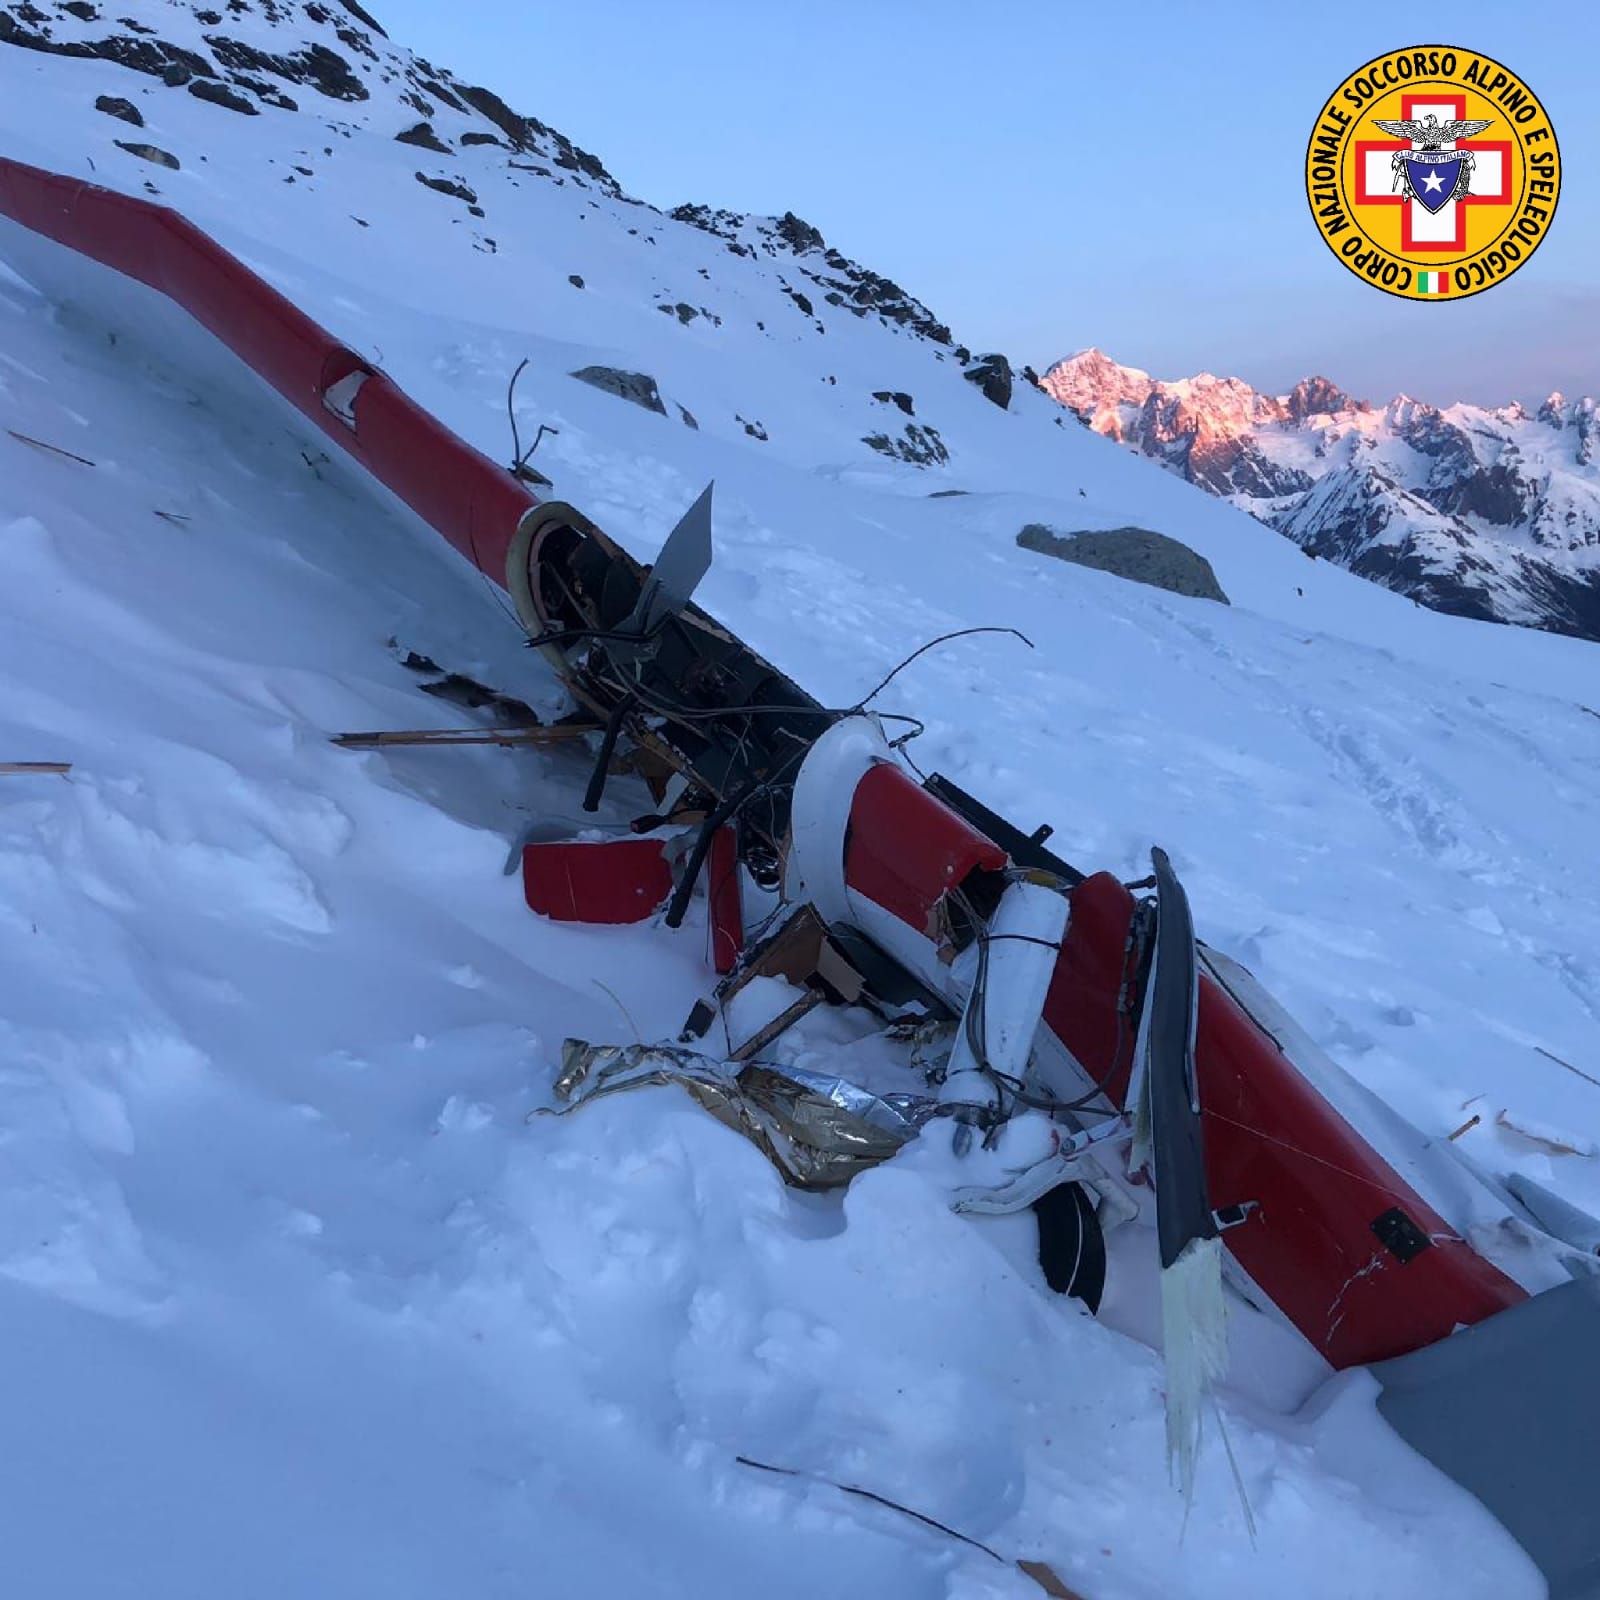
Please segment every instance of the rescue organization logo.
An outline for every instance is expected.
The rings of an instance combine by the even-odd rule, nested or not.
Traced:
[[[1432,45],[1394,51],[1365,64],[1338,86],[1320,115],[1309,140],[1306,169],[1307,192],[1314,217],[1328,247],[1347,268],[1385,292],[1409,299],[1459,299],[1497,285],[1527,261],[1544,237],[1556,209],[1560,183],[1560,151],[1549,115],[1525,83],[1493,59],[1467,50]]]

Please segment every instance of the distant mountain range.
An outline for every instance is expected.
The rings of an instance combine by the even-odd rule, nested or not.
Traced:
[[[1057,363],[1042,376],[1043,388],[1092,428],[1243,509],[1319,556],[1442,611],[1600,640],[1600,421],[1595,400],[1551,395],[1534,415],[1515,403],[1491,410],[1463,404],[1440,409],[1401,395],[1382,408],[1351,398],[1325,377],[1303,379],[1288,395],[1264,396],[1239,379],[1207,375],[1161,381],[1090,349]]]

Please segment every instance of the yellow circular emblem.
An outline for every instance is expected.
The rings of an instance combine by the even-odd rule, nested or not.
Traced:
[[[1456,299],[1480,292],[1506,279],[1531,256],[1548,231],[1560,193],[1560,152],[1549,115],[1525,82],[1499,63],[1478,52],[1438,44],[1395,50],[1368,62],[1344,81],[1327,101],[1309,138],[1306,175],[1311,210],[1328,248],[1352,271],[1387,293],[1409,299]]]

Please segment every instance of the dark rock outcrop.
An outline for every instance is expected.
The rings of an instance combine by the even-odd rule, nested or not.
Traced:
[[[285,55],[273,54],[227,36],[207,35],[206,41],[220,65],[235,72],[263,73],[312,89],[332,99],[348,102],[360,102],[371,98],[367,86],[345,58],[321,43],[313,43],[298,51]]]
[[[416,180],[432,190],[464,201],[470,206],[476,206],[478,199],[477,193],[461,181],[442,178],[433,178],[419,171],[415,173]]]
[[[381,37],[388,38],[387,32],[356,0],[334,0],[366,27]]]
[[[819,289],[824,302],[863,318],[873,315],[947,347],[953,343],[950,331],[925,307],[894,282],[849,259],[827,245],[819,230],[788,212],[781,219],[761,218],[696,204],[674,207],[669,216],[723,239],[731,253],[745,257],[761,251],[772,257],[789,256],[796,258],[796,269]],[[806,316],[815,315],[811,296],[786,283],[783,289]]]
[[[667,414],[655,380],[646,374],[598,365],[592,365],[572,372],[570,376],[610,394],[663,416]]]
[[[440,139],[429,122],[425,121],[396,134],[396,141],[443,154],[452,153],[449,145]]]
[[[949,459],[949,452],[935,428],[924,424],[909,423],[898,437],[878,433],[863,437],[863,442],[876,451],[890,458],[921,467],[945,464]]]
[[[195,78],[186,85],[189,93],[197,98],[218,106],[246,115],[260,115],[257,106],[243,95],[219,80]]]
[[[97,40],[55,40],[43,25],[46,15],[31,5],[18,5],[11,11],[0,9],[0,43],[70,58],[106,60],[154,77],[164,77],[169,69],[180,68],[189,76],[218,76],[216,69],[206,58],[193,51],[157,39],[120,35]]]
[[[95,109],[137,127],[145,126],[144,116],[133,103],[123,98],[101,95],[95,100]]]
[[[1013,373],[1008,359],[1003,354],[989,353],[979,357],[975,363],[964,371],[963,376],[978,387],[985,397],[1003,410],[1009,408],[1013,390]]]
[[[776,232],[797,255],[809,251],[826,249],[825,241],[819,230],[800,219],[791,212],[786,212],[777,224]]]
[[[456,84],[456,92],[464,102],[501,130],[515,151],[525,153],[538,150],[542,144],[551,147],[550,159],[559,167],[582,174],[613,194],[621,194],[620,188],[598,159],[537,119],[521,115],[513,110],[494,91],[478,86]]]

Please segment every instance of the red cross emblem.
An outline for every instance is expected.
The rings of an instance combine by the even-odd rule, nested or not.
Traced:
[[[1467,249],[1466,205],[1509,206],[1512,202],[1511,182],[1512,140],[1471,138],[1449,142],[1442,148],[1471,155],[1473,161],[1470,192],[1433,209],[1394,190],[1396,155],[1419,147],[1408,140],[1357,140],[1355,152],[1355,204],[1401,207],[1401,253],[1459,254]],[[1466,119],[1466,96],[1445,94],[1416,94],[1402,96],[1402,118],[1419,121],[1431,114],[1441,123]]]

